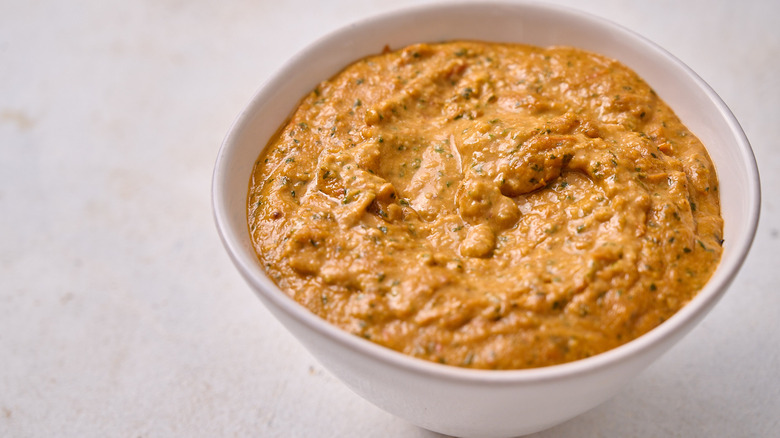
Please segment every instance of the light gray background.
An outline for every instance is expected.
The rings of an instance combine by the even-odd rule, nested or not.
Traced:
[[[0,1],[0,436],[91,436],[438,437],[383,412],[351,393],[330,375],[272,318],[232,267],[219,242],[210,212],[210,177],[219,144],[238,112],[264,80],[295,52],[326,33],[362,17],[416,3],[411,1],[207,1],[201,0],[75,1]],[[753,249],[740,275],[716,309],[683,341],[607,403],[538,437],[633,436],[771,437],[780,434],[780,216],[777,191],[780,177],[780,1],[562,1],[552,3],[574,6],[623,24],[660,44],[692,67],[721,95],[743,125],[759,161],[764,193],[761,223]]]

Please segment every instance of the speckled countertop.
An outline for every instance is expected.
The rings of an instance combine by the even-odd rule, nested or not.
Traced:
[[[0,2],[0,436],[71,437],[97,436],[438,437],[393,417],[355,396],[319,365],[266,310],[233,269],[217,237],[210,210],[211,171],[220,142],[234,118],[260,84],[291,55],[319,36],[357,19],[420,1],[207,1],[203,0],[73,1],[32,0]],[[560,1],[552,2],[576,7],[625,25],[665,47],[699,73],[725,100],[742,124],[758,158],[764,195],[761,222],[753,249],[736,281],[714,311],[685,339],[607,403],[538,437],[633,436],[771,437],[780,433],[780,207],[776,186],[780,185],[780,41],[780,1]]]

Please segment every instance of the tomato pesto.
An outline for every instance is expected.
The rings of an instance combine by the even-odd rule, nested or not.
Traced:
[[[537,48],[532,46],[459,41],[439,44],[420,44],[362,59],[316,87],[301,103],[255,164],[248,195],[248,225],[256,252],[269,277],[286,293],[314,313],[342,329],[408,355],[454,366],[495,369],[513,369],[546,366],[585,358],[624,344],[657,326],[685,305],[709,279],[720,259],[723,244],[717,177],[705,148],[646,83],[626,66],[603,56],[568,47]]]

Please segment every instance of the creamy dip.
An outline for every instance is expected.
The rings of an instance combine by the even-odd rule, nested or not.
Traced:
[[[545,366],[589,357],[630,341],[662,323],[686,304],[707,281],[719,262],[723,244],[717,178],[705,148],[645,82],[626,66],[602,56],[569,47],[536,48],[532,46],[471,42],[416,45],[360,60],[311,91],[256,162],[248,194],[248,222],[255,249],[268,275],[287,294],[319,316],[349,332],[408,355],[455,366],[497,369],[512,369]]]

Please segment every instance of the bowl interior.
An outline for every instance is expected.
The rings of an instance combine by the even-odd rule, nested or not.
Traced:
[[[720,194],[725,225],[725,249],[721,263],[709,285],[696,299],[704,299],[714,294],[717,285],[732,277],[745,257],[755,232],[759,202],[758,174],[750,147],[736,120],[723,102],[694,72],[664,50],[628,30],[589,15],[555,7],[532,4],[481,3],[425,7],[396,13],[354,24],[321,39],[294,57],[265,84],[235,122],[220,151],[214,175],[213,191],[215,214],[222,237],[236,261],[258,281],[273,288],[261,273],[248,236],[245,212],[246,193],[252,166],[269,139],[291,113],[301,98],[321,81],[331,77],[348,64],[360,58],[381,52],[384,47],[399,48],[412,43],[464,39],[526,43],[540,46],[569,45],[600,53],[616,59],[632,68],[650,84],[706,146],[715,165],[721,182]]]

